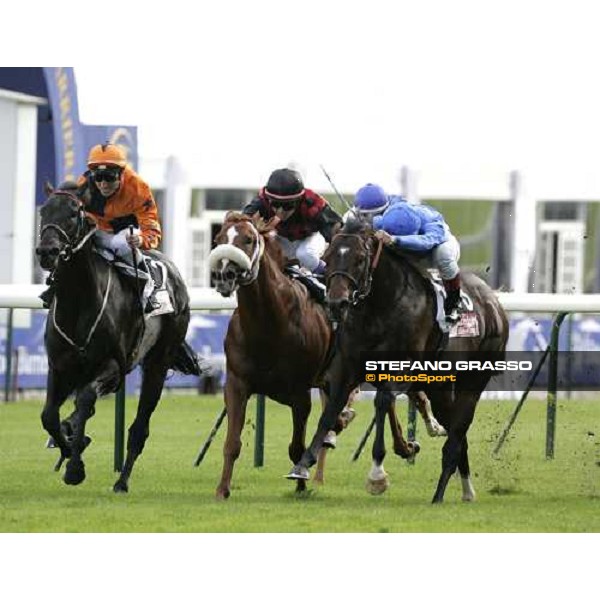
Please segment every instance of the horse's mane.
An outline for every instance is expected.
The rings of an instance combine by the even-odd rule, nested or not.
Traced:
[[[372,226],[365,220],[355,216],[351,216],[346,222],[340,232],[348,234],[363,234],[374,233]]]

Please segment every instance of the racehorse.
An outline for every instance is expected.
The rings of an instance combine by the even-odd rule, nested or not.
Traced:
[[[304,285],[286,276],[283,271],[286,260],[275,234],[276,221],[266,223],[235,212],[229,212],[215,240],[216,246],[211,253],[209,260],[213,280],[219,293],[227,297],[237,291],[237,307],[230,321],[225,340],[226,366],[225,401],[228,420],[222,475],[216,491],[217,499],[229,498],[234,464],[241,451],[241,437],[248,399],[254,393],[262,393],[291,408],[293,424],[292,439],[288,449],[292,463],[299,461],[305,449],[306,424],[311,408],[310,388],[325,386],[324,376],[332,341],[332,331],[324,307],[310,297]],[[301,492],[307,487],[304,480],[297,482],[296,491]],[[334,429],[334,418],[330,429]]]
[[[137,457],[142,453],[149,431],[149,420],[160,398],[168,368],[175,368],[188,374],[200,374],[197,360],[185,352],[184,340],[189,320],[189,297],[184,283],[175,265],[159,252],[151,252],[152,256],[165,264],[169,275],[167,284],[174,308],[174,313],[149,318],[145,323],[135,281],[122,275],[108,262],[92,250],[95,223],[85,212],[85,208],[71,183],[55,189],[48,183],[46,189],[47,200],[41,208],[41,231],[36,253],[41,267],[51,272],[55,288],[55,296],[50,307],[46,324],[45,341],[49,364],[46,401],[41,416],[43,426],[60,449],[61,455],[57,470],[64,459],[68,459],[64,479],[68,485],[79,485],[86,477],[82,454],[90,439],[85,434],[86,421],[94,414],[96,398],[116,391],[125,375],[140,363],[142,367],[142,386],[136,417],[129,429],[126,459],[119,477],[113,488],[115,492],[127,492],[129,478]],[[75,411],[60,423],[60,408],[71,393],[75,393]]]
[[[382,245],[368,225],[358,220],[350,220],[334,238],[325,254],[328,304],[331,317],[338,325],[338,349],[330,367],[330,401],[319,422],[318,428],[310,446],[288,476],[295,478],[306,478],[325,432],[340,410],[347,392],[362,381],[364,367],[360,355],[361,351],[385,351],[418,353],[441,351],[443,334],[436,321],[436,296],[428,277],[407,258]],[[425,392],[432,402],[434,415],[447,431],[448,437],[442,452],[442,470],[433,499],[435,503],[442,502],[449,479],[458,467],[462,480],[464,501],[475,499],[469,472],[467,432],[472,421],[477,403],[490,378],[490,371],[485,371],[470,380],[468,387],[460,384],[409,384],[408,392]],[[463,286],[473,302],[479,333],[473,337],[450,338],[445,351],[459,351],[468,356],[480,352],[504,352],[508,337],[508,319],[495,294],[484,282],[473,274],[463,273]],[[388,479],[382,464],[385,454],[383,431],[385,415],[393,395],[389,391],[376,396],[376,434],[373,450],[373,464],[369,477],[372,492],[379,493],[385,490]],[[387,384],[380,384],[382,390]]]

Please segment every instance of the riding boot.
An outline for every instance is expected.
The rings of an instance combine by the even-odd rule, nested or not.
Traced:
[[[447,323],[454,323],[459,322],[461,310],[461,299],[460,276],[459,272],[455,277],[449,280],[443,280],[445,290],[447,295],[445,300],[444,307]]]
[[[148,274],[149,278],[146,284],[147,287],[153,286],[148,296],[144,309],[144,314],[148,314],[160,308],[161,304],[156,295],[157,291],[162,287],[162,271],[159,269],[154,269],[151,265],[150,258],[143,257],[138,266],[140,269]]]

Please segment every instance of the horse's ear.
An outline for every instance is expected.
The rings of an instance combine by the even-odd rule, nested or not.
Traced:
[[[50,181],[46,180],[44,184],[44,192],[46,195],[46,197],[48,197],[54,192],[54,188]]]

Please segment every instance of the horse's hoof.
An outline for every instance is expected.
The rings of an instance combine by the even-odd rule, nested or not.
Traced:
[[[408,442],[409,448],[413,449],[412,450],[412,456],[416,456],[420,451],[421,448],[419,443],[416,441],[412,441],[414,442]]]
[[[67,463],[65,473],[63,480],[67,485],[77,485],[84,481],[86,476],[84,464],[82,461],[77,461],[69,460]]]
[[[305,467],[300,466],[296,465],[292,469],[286,476],[287,479],[294,480],[310,480],[310,475],[309,470]]]
[[[217,489],[216,494],[216,499],[221,501],[226,500],[230,497],[230,490],[226,489]]]
[[[384,493],[388,489],[390,484],[389,479],[386,475],[384,478],[375,480],[369,478],[367,481],[366,486],[367,491],[372,495],[380,495]]]
[[[326,435],[323,441],[322,445],[324,448],[335,449],[337,444],[337,437],[336,433],[332,430],[326,434]]]
[[[446,430],[440,423],[434,422],[436,423],[426,423],[426,427],[429,437],[443,437],[448,435]]]
[[[126,482],[122,481],[120,479],[114,484],[113,488],[113,492],[116,493],[128,493],[128,485]]]

